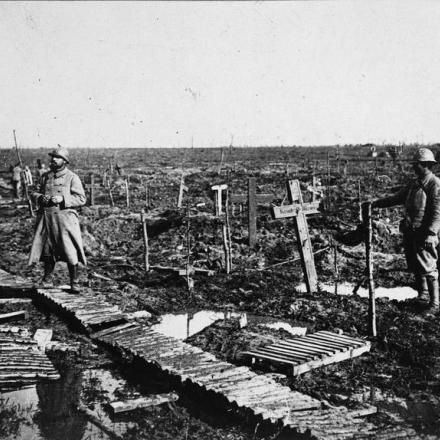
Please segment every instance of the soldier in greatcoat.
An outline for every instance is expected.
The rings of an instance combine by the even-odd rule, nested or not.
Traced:
[[[431,170],[436,162],[432,151],[426,148],[420,148],[414,156],[412,166],[417,178],[412,180],[400,191],[394,195],[372,202],[372,207],[384,208],[403,204],[405,208],[405,214],[401,224],[401,230],[403,234],[403,242],[408,268],[414,275],[419,298],[423,302],[429,301],[429,312],[439,312],[439,287],[437,263],[438,257],[438,235],[440,227],[440,179],[433,174]]]
[[[67,263],[72,293],[77,293],[78,262],[86,266],[86,258],[84,253],[78,215],[76,209],[86,203],[86,198],[83,186],[78,175],[69,170],[66,166],[69,162],[69,155],[67,149],[59,147],[48,154],[51,155],[50,170],[42,176],[31,195],[38,207],[37,223],[28,264],[43,260],[44,268],[43,284],[51,284],[56,261],[63,261]]]

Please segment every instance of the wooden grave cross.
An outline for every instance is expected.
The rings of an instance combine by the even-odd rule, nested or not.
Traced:
[[[288,180],[287,185],[287,189],[290,205],[285,205],[273,207],[273,215],[275,219],[293,218],[296,235],[299,246],[299,251],[308,294],[310,294],[317,291],[317,276],[314,261],[313,250],[309,234],[306,215],[320,213],[317,209],[318,205],[316,202],[308,203],[303,203],[299,182],[298,180]]]
[[[222,191],[227,189],[228,188],[227,184],[222,184],[218,185],[215,185],[211,187],[212,190],[216,192],[215,203],[215,212],[216,216],[218,216],[222,214]]]
[[[272,202],[276,197],[271,194],[256,194],[256,178],[251,176],[248,180],[248,194],[231,194],[231,203],[248,203],[248,243],[250,247],[254,247],[256,243],[257,217],[257,205],[260,203],[268,203]]]
[[[100,188],[102,186],[100,185],[95,183],[93,174],[90,174],[90,184],[86,184],[85,187],[89,190],[90,194],[90,206],[94,206],[95,202],[95,190]]]

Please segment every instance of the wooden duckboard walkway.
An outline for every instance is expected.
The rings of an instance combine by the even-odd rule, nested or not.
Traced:
[[[0,287],[1,285],[0,294],[0,298],[15,297],[30,297],[35,286],[27,280],[21,277],[13,275],[1,269],[0,270]]]
[[[14,387],[36,383],[38,379],[57,380],[60,376],[45,353],[39,350],[36,341],[31,338],[27,330],[16,327],[12,327],[0,326],[0,387]]]
[[[29,287],[28,295],[32,293],[33,299],[49,302],[54,308],[77,321],[89,334],[96,341],[115,348],[125,354],[130,353],[144,360],[146,364],[153,365],[173,376],[178,377],[181,382],[197,386],[208,392],[212,392],[249,413],[276,424],[281,424],[299,434],[304,434],[315,440],[364,439],[371,438],[392,439],[396,438],[419,439],[412,428],[404,427],[377,428],[364,417],[377,411],[375,407],[357,411],[342,407],[324,407],[321,401],[281,385],[267,375],[255,373],[245,366],[239,367],[227,362],[219,360],[214,356],[186,343],[151,330],[148,326],[134,322],[127,322],[122,312],[95,294],[89,292],[73,295],[60,289],[37,289]],[[8,274],[6,289],[16,279],[19,286],[22,280]],[[0,278],[0,296],[4,287]],[[0,360],[0,368],[4,365]]]
[[[116,306],[111,304],[104,300],[101,296],[90,291],[85,291],[78,294],[71,294],[68,289],[64,290],[59,288],[46,288],[44,289],[37,289],[35,296],[37,300],[48,303],[76,320],[85,329],[89,332],[96,329],[126,322],[125,314]]]
[[[288,365],[292,367],[292,372],[294,376],[302,374],[315,368],[353,358],[369,351],[371,346],[370,342],[359,338],[355,338],[326,331],[320,331],[313,334],[284,340],[278,342],[267,346],[257,348],[251,351],[242,352],[244,354],[250,356],[254,364],[257,361]]]
[[[351,411],[344,407],[335,409],[331,408],[325,409],[320,401],[284,386],[264,374],[257,374],[245,366],[239,367],[227,362],[219,360],[214,356],[184,342],[164,335],[152,330],[148,327],[137,323],[128,323],[98,332],[91,335],[93,339],[118,349],[123,353],[137,356],[148,364],[153,365],[173,376],[177,376],[181,382],[199,387],[208,392],[212,392],[223,397],[231,404],[235,404],[240,408],[250,410],[253,414],[273,423],[281,423],[299,433],[304,434],[308,433],[315,439],[352,438],[356,432],[370,433],[375,426],[366,421],[363,417],[376,411],[373,406],[358,412]]]

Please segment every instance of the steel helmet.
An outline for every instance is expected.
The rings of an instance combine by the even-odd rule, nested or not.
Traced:
[[[59,157],[65,160],[67,164],[68,162],[69,164],[69,154],[67,149],[58,144],[58,148],[57,148],[53,150],[49,153],[48,152],[49,156],[58,157]]]
[[[437,161],[436,161],[433,153],[430,149],[426,148],[421,148],[419,149],[418,149],[413,158],[414,163],[415,162],[424,162],[437,163]]]

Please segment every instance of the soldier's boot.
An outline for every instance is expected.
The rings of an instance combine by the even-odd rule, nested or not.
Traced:
[[[44,274],[41,280],[41,283],[43,287],[53,287],[53,274],[55,267],[55,263],[56,262],[51,259],[45,259],[44,262]]]
[[[79,288],[77,280],[78,276],[78,265],[76,265],[68,264],[68,268],[70,281],[70,292],[73,293],[79,293]]]
[[[427,312],[432,314],[440,312],[439,311],[439,286],[438,277],[436,276],[427,276],[427,281],[429,294],[430,298],[429,307],[427,311]]]
[[[418,294],[418,298],[417,296],[418,301],[424,304],[427,304],[430,300],[429,292],[428,287],[427,277],[425,276],[420,275],[416,275],[416,287]]]

